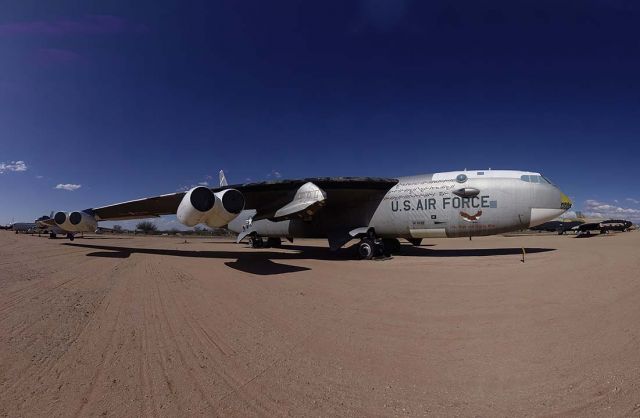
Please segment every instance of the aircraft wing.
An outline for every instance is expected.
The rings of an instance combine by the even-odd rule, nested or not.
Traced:
[[[86,212],[93,214],[97,220],[120,220],[137,219],[157,217],[164,215],[175,214],[180,203],[186,192],[180,192],[153,197],[140,199],[101,207],[88,210]]]
[[[256,209],[254,220],[277,217],[276,213],[288,215],[303,205],[294,201],[299,198],[303,186],[311,183],[325,193],[327,202],[362,200],[375,196],[379,197],[398,183],[398,179],[386,178],[360,177],[323,177],[294,180],[282,180],[226,186],[211,189],[214,193],[230,188],[239,190],[245,198],[245,209]],[[119,220],[149,218],[164,215],[175,214],[180,203],[186,192],[180,192],[120,203],[87,210],[85,211],[94,215],[97,220]]]
[[[44,228],[52,226],[56,226],[55,222],[53,218],[50,218],[46,219],[36,220],[36,225],[41,228]]]

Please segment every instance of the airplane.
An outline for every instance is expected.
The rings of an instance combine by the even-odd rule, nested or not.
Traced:
[[[584,224],[584,221],[578,220],[573,221],[571,220],[553,220],[528,229],[535,231],[556,232],[560,235],[562,235],[567,232],[573,230],[574,228]]]
[[[57,234],[64,235],[71,239],[74,234],[70,231],[67,231],[57,226],[50,217],[45,215],[45,216],[40,217],[33,222],[18,222],[8,225],[5,229],[12,229],[16,234],[21,233],[35,233],[39,234],[48,233],[51,238],[56,238]]]
[[[68,231],[94,231],[99,221],[149,218],[174,214],[181,223],[190,227],[202,224],[212,227],[226,227],[238,233],[238,242],[249,236],[257,243],[263,238],[326,238],[331,250],[337,250],[353,239],[360,239],[357,247],[360,258],[369,259],[399,250],[401,237],[417,245],[425,238],[485,236],[529,228],[558,217],[572,206],[570,199],[548,180],[536,172],[508,170],[464,170],[395,178],[355,177],[326,177],[269,181],[228,186],[223,175],[224,185],[214,188],[199,186],[180,192],[71,212],[57,212],[54,216],[55,224]]]
[[[633,224],[631,221],[623,220],[617,220],[611,219],[598,222],[593,222],[585,223],[581,225],[576,228],[576,232],[578,236],[590,236],[593,231],[599,231],[600,234],[605,234],[611,231],[615,231],[624,232],[630,230],[632,230]]]
[[[7,226],[7,229],[11,229],[11,230],[15,231],[16,234],[21,233],[33,233],[37,232],[38,227],[35,223],[23,222],[17,222]]]

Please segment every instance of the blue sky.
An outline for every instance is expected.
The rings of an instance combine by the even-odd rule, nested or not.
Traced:
[[[632,175],[640,161],[640,8],[636,2],[619,0],[474,2],[378,0],[304,2],[296,1],[200,1],[196,2],[132,1],[93,2],[20,0],[3,4],[0,26],[0,223],[31,219],[54,210],[74,210],[169,192],[201,182],[216,183],[218,169],[224,169],[230,182],[329,175],[397,176],[467,168],[516,168],[543,172],[572,197],[577,209],[640,219],[640,191]]]

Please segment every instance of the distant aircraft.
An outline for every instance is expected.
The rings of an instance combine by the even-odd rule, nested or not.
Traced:
[[[597,231],[602,234],[608,233],[610,231],[616,231],[623,232],[628,230],[632,230],[634,224],[630,221],[624,220],[617,220],[612,219],[599,222],[593,222],[585,223],[577,227],[576,231],[579,236],[589,236],[593,231]]]
[[[4,229],[9,229],[13,230],[17,233],[26,233],[49,234],[50,238],[55,238],[58,234],[66,236],[72,240],[74,235],[71,231],[67,231],[57,226],[49,216],[43,216],[32,222],[19,222],[9,225]]]
[[[8,229],[14,230],[16,234],[19,233],[37,233],[37,225],[34,223],[21,222],[17,222],[8,226],[7,230]]]
[[[205,224],[211,227],[227,227],[239,234],[238,241],[249,236],[257,247],[263,238],[327,238],[331,250],[337,250],[353,239],[359,239],[358,250],[360,257],[367,259],[398,250],[400,246],[399,238],[404,238],[417,245],[423,238],[448,237],[467,237],[498,234],[535,226],[559,216],[572,206],[570,199],[540,174],[534,172],[499,170],[467,170],[394,178],[348,177],[327,177],[272,181],[214,188],[199,186],[190,190],[73,212],[57,212],[54,216],[55,224],[68,231],[94,231],[99,221],[148,218],[175,213],[179,221],[186,226]],[[226,185],[226,179],[221,175],[221,182]]]
[[[576,227],[585,223],[581,220],[574,220],[576,221],[568,220],[553,220],[534,227],[530,228],[531,230],[536,231],[556,232],[560,235],[572,230]]]

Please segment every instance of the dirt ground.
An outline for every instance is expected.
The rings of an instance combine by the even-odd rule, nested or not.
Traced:
[[[582,239],[553,235],[475,238],[425,241],[424,247],[404,247],[405,254],[386,261],[354,261],[347,254],[331,255],[322,241],[302,240],[281,249],[253,250],[230,242],[208,239],[89,237],[71,242],[0,231],[0,416],[337,416],[640,416],[640,233],[634,232]],[[522,262],[521,247],[526,248],[526,262]]]

